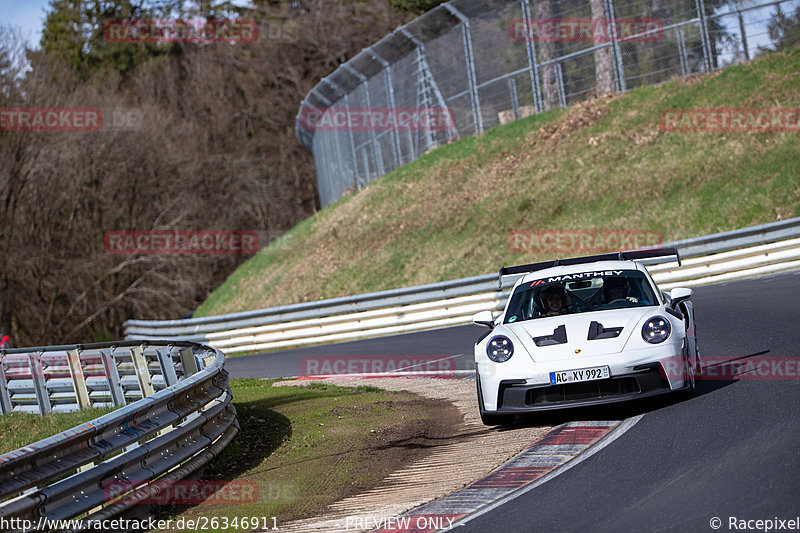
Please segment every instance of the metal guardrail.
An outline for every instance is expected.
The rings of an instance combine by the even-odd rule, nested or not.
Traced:
[[[189,342],[125,342],[15,349],[0,352],[4,374],[0,385],[5,406],[18,410],[31,403],[24,388],[7,387],[21,380],[32,380],[39,407],[43,413],[65,403],[62,379],[72,379],[75,405],[124,404],[110,413],[53,436],[0,456],[0,519],[38,522],[43,518],[62,521],[80,516],[84,527],[92,528],[91,522],[116,517],[130,509],[138,494],[144,494],[152,483],[164,483],[184,478],[203,467],[224,449],[239,430],[222,352],[211,347]],[[134,487],[132,494],[114,494],[125,498],[111,500],[107,486]],[[127,365],[134,367],[136,386],[123,370],[121,378],[114,376],[114,371]],[[64,356],[71,373],[71,378],[55,377],[62,369]],[[99,377],[98,359],[110,372]],[[79,374],[81,369],[87,369],[82,386]],[[123,402],[140,396],[144,397],[128,405]],[[27,376],[21,360],[28,360]]]
[[[127,339],[178,338],[206,343],[224,349],[227,353],[273,349],[351,340],[469,323],[474,312],[489,309],[499,312],[503,308],[510,288],[519,276],[504,277],[499,288],[497,273],[438,283],[246,312],[184,320],[154,321],[130,320],[125,323]],[[681,268],[674,262],[658,264],[651,260],[643,260],[662,290],[678,286],[691,286],[768,273],[800,267],[800,218],[664,244],[679,248],[683,262]]]

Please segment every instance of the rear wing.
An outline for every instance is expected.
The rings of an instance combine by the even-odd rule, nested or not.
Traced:
[[[660,257],[667,257],[674,256],[677,258],[678,266],[681,266],[681,259],[677,248],[673,247],[650,250],[643,250],[623,251],[592,256],[580,257],[564,259],[556,259],[551,261],[508,267],[502,267],[499,272],[499,279],[500,286],[502,289],[502,277],[507,275],[524,274],[558,266],[565,266],[589,263],[600,261],[614,261],[635,260]]]

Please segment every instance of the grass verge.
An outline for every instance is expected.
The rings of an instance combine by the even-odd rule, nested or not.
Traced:
[[[660,233],[668,241],[800,216],[800,138],[796,131],[765,133],[698,133],[661,130],[660,121],[662,110],[698,108],[800,108],[800,50],[769,55],[707,75],[671,81],[658,86],[643,87],[617,97],[594,100],[520,120],[434,150],[307,219],[242,265],[197,309],[197,317],[328,298],[446,280],[497,271],[500,266],[553,258],[553,253],[516,252],[508,244],[513,230],[643,230]]]
[[[274,380],[239,379],[230,381],[241,427],[240,433],[203,475],[204,480],[237,480],[254,482],[258,487],[258,501],[250,503],[203,504],[192,507],[175,507],[162,509],[162,516],[190,520],[214,516],[222,523],[233,524],[236,517],[267,517],[270,527],[272,516],[278,525],[292,519],[311,516],[329,504],[374,486],[389,473],[424,453],[425,446],[419,445],[418,439],[443,438],[462,417],[454,407],[444,402],[421,398],[410,393],[386,391],[369,386],[346,388],[312,382],[305,386],[273,387]],[[246,529],[230,527],[216,531],[235,531]]]
[[[61,432],[99,417],[114,410],[113,408],[96,408],[68,413],[54,413],[49,416],[15,412],[0,416],[0,453],[6,453]]]

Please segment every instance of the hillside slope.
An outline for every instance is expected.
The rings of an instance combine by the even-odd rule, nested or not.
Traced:
[[[713,108],[800,108],[800,49],[768,56],[715,73],[638,89],[620,97],[597,99],[524,119],[436,149],[316,214],[243,264],[199,309],[196,316],[218,314],[440,281],[495,271],[501,266],[552,258],[554,253],[518,252],[509,247],[510,231],[543,229],[642,230],[661,233],[667,241],[800,216],[800,137],[798,131],[755,133],[665,131],[660,125],[661,112],[672,109]]]

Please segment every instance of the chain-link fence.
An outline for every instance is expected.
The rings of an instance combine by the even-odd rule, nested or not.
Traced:
[[[450,140],[481,133],[492,127],[556,107],[564,107],[595,94],[617,93],[747,60],[764,51],[797,45],[800,20],[800,0],[763,1],[743,0],[452,0],[421,16],[367,48],[318,83],[301,104],[296,127],[298,138],[315,157],[321,205],[337,201],[348,189],[356,189]]]

